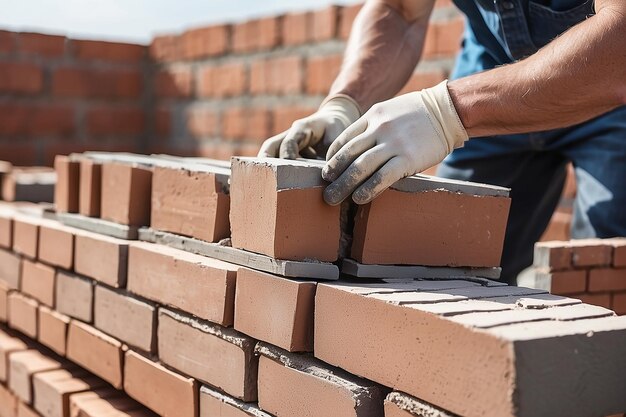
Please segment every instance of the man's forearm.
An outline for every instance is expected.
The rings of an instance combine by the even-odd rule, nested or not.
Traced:
[[[330,94],[345,94],[356,100],[363,113],[375,103],[391,98],[402,88],[412,74],[421,54],[428,21],[434,0],[409,1],[397,0],[372,0],[366,2],[363,9],[358,15],[351,33],[341,71],[331,89]]]
[[[598,116],[626,103],[626,8],[621,0],[597,1],[598,13],[570,30],[530,57],[520,62],[463,78],[449,83],[450,93],[460,118],[468,133],[471,137],[538,131],[569,126]]]

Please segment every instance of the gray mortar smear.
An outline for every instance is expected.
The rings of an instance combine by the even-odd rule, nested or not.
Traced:
[[[257,417],[274,417],[255,407],[254,403],[247,403],[235,398],[231,397],[216,390],[214,390],[207,386],[201,386],[200,392],[210,396],[219,400],[226,404],[230,405],[252,416]]]
[[[455,414],[453,414],[438,408],[428,403],[421,401],[416,398],[400,392],[394,391],[387,396],[386,400],[395,404],[401,409],[410,413],[417,417],[459,417]]]

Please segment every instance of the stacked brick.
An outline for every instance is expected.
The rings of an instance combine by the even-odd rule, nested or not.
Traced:
[[[587,303],[601,306],[612,309],[618,314],[626,315],[626,239],[621,238],[613,239],[592,239],[565,241],[556,241],[542,242],[535,245],[534,272],[532,286],[548,290],[552,293],[578,298]]]
[[[545,290],[506,286],[484,278],[409,279],[360,281],[345,279],[330,283],[286,278],[155,243],[117,239],[22,213],[17,205],[6,205],[0,216],[0,321],[23,336],[22,341],[0,342],[0,353],[7,352],[9,362],[0,359],[0,365],[19,360],[23,351],[35,350],[45,357],[16,368],[16,374],[33,374],[32,383],[6,384],[0,394],[7,398],[8,416],[16,417],[23,402],[44,416],[106,416],[115,406],[132,416],[148,415],[146,409],[164,417],[258,416],[352,416],[356,417],[467,416],[607,415],[625,411],[626,321],[606,308],[584,304],[575,297],[552,295]],[[206,220],[224,215],[217,205],[192,197],[196,182],[209,187],[216,203],[225,189],[215,186],[216,176],[204,182],[197,177],[208,165],[189,161],[165,177],[163,188],[156,186],[155,163],[148,197],[138,192],[129,204],[150,207],[151,220],[163,214],[162,227],[206,241],[218,239],[204,228]],[[277,161],[273,175],[270,161],[264,160],[266,174],[246,176],[234,168],[229,200],[232,227],[246,217],[231,216],[247,182],[256,181],[266,192],[266,207],[281,207],[281,198],[268,198],[287,191],[287,208],[299,203],[290,194],[318,194],[319,184],[305,180],[317,167]],[[273,231],[263,238],[271,240],[297,226],[303,219],[280,209],[291,221],[273,223]],[[59,195],[59,207],[82,198],[81,176]],[[313,206],[308,214],[340,223],[338,217]],[[179,183],[182,198],[166,199],[167,191]],[[107,183],[101,178],[100,200],[105,199]],[[484,254],[499,250],[481,242]],[[302,188],[290,189],[288,180],[300,182]],[[434,198],[426,192],[411,197]],[[494,233],[505,226],[493,223]],[[407,184],[396,186],[407,191]]]

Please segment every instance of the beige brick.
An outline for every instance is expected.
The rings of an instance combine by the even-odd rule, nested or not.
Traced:
[[[37,219],[21,216],[15,218],[13,224],[13,249],[16,253],[21,254],[33,259],[37,257],[39,227]]]
[[[71,372],[65,369],[61,369],[39,373],[33,376],[34,408],[45,417],[69,417],[69,399],[71,394],[92,390],[96,388],[102,387],[107,383],[97,378],[89,375],[83,371],[77,371]]]
[[[8,304],[9,316],[9,325],[10,327],[19,331],[31,338],[35,339],[37,336],[38,303],[32,299],[15,292],[9,294]]]
[[[38,339],[40,343],[48,347],[58,354],[64,356],[66,352],[67,329],[70,321],[69,317],[59,313],[44,306],[39,306],[38,319]]]
[[[0,281],[5,283],[8,288],[13,289],[19,289],[20,282],[21,260],[20,256],[8,251],[0,249]]]
[[[32,378],[35,373],[59,369],[64,365],[60,361],[47,356],[36,350],[26,350],[11,354],[9,358],[9,386],[14,393],[23,401],[28,404],[32,404],[33,396]]]
[[[128,241],[88,232],[81,232],[76,234],[75,249],[75,272],[104,283],[114,287],[124,287],[126,282]]]
[[[0,322],[5,323],[8,321],[8,302],[9,288],[2,282],[0,282]]]
[[[9,367],[9,355],[14,352],[26,350],[28,347],[26,343],[20,339],[9,334],[2,330],[0,330],[0,381],[7,384],[9,373],[8,371]]]
[[[17,412],[18,398],[8,389],[2,385],[0,385],[0,417],[15,417]]]
[[[70,395],[70,417],[159,417],[147,409],[135,401],[123,395],[118,391],[108,389],[101,389],[93,391]]]
[[[38,301],[50,307],[54,307],[55,281],[55,269],[42,263],[31,261],[27,259],[22,259],[22,273],[21,292],[34,298]]]
[[[72,229],[55,222],[42,222],[39,230],[38,251],[39,260],[51,265],[70,270],[73,268],[74,240],[74,234]]]
[[[93,318],[93,308],[94,286],[92,281],[71,273],[63,271],[57,271],[56,280],[56,309],[61,313],[80,320],[84,322],[91,322]]]

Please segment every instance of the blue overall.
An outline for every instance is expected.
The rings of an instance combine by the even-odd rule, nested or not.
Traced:
[[[573,127],[535,133],[473,138],[462,148],[455,150],[439,167],[438,176],[494,184],[511,188],[512,203],[502,259],[502,280],[512,283],[519,272],[532,263],[533,246],[545,229],[558,203],[564,184],[567,162],[571,161],[575,169],[577,188],[571,232],[573,238],[626,236],[626,106]],[[456,5],[466,14],[466,30],[453,77],[457,78],[518,60],[534,53],[566,30],[593,15],[593,0],[455,0]]]

